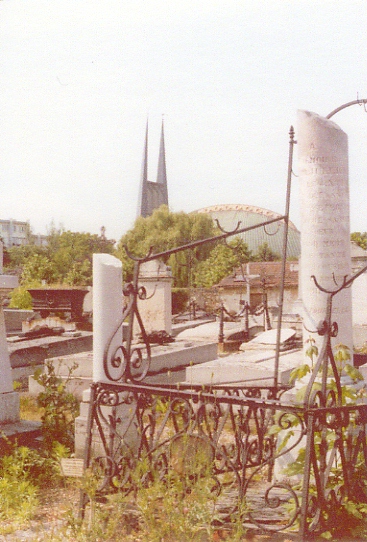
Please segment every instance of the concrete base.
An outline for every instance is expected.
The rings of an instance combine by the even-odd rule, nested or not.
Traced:
[[[19,421],[19,410],[20,406],[19,393],[14,391],[10,392],[7,392],[0,394],[0,430],[4,424],[8,424],[15,423]]]
[[[135,403],[122,404],[117,407],[103,406],[102,411],[105,419],[108,419],[113,410],[117,409],[115,412],[116,417],[119,421],[118,430],[121,435],[124,435],[124,443],[131,449],[138,447],[139,436],[136,429],[136,423],[131,423],[132,414],[134,414]],[[80,414],[75,421],[75,457],[80,458],[84,458],[85,444],[87,435],[86,431],[87,427],[87,421],[90,399],[90,389],[86,389],[83,394],[83,399],[80,405]],[[104,455],[104,451],[102,442],[96,430],[94,430],[91,453],[93,457]],[[116,445],[121,444],[116,441]],[[102,427],[104,425],[102,420]]]

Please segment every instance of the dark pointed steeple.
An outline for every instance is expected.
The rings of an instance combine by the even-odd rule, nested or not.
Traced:
[[[158,167],[157,178],[157,182],[163,184],[167,185],[166,170],[165,150],[164,135],[164,122],[162,118],[161,136],[160,143],[159,156]]]
[[[145,143],[144,147],[142,165],[141,173],[140,190],[139,197],[138,210],[137,215],[145,217],[148,216],[148,192],[147,188],[148,178],[148,120],[147,118],[146,127]]]
[[[164,124],[162,119],[161,137],[158,163],[157,180],[155,183],[148,180],[148,122],[147,120],[145,143],[143,158],[139,199],[138,216],[146,217],[152,214],[154,210],[164,204],[168,205],[168,192],[167,183],[166,162],[165,153],[164,130]]]

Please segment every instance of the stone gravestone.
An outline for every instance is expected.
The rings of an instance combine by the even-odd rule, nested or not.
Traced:
[[[300,184],[301,236],[300,292],[302,304],[303,340],[304,353],[310,345],[308,341],[312,336],[320,352],[324,338],[316,333],[319,323],[326,318],[327,294],[317,288],[311,276],[315,276],[319,284],[327,290],[334,291],[342,284],[345,276],[350,277],[351,271],[348,170],[348,137],[337,124],[314,113],[306,111],[299,111],[297,139],[298,147],[298,166]],[[353,353],[352,306],[351,288],[340,291],[333,299],[332,320],[338,323],[339,333],[333,340],[333,344],[343,343],[350,348],[350,353]],[[305,446],[303,441],[296,448],[277,459],[275,465],[275,475],[281,479],[284,475],[284,468],[296,458],[299,448]],[[294,390],[283,395],[283,399],[294,401]],[[310,364],[310,359],[305,356],[304,363]],[[305,377],[299,387],[308,383]],[[278,438],[281,439],[285,436],[281,433]],[[299,438],[296,432],[294,440]],[[292,445],[292,439],[288,445]]]
[[[318,289],[311,277],[315,276],[319,284],[327,290],[335,291],[342,283],[345,276],[351,277],[349,199],[348,170],[348,137],[337,124],[314,113],[306,111],[298,111],[298,132],[297,136],[299,157],[300,200],[301,214],[301,293],[303,308],[304,342],[305,351],[309,345],[308,341],[311,335],[320,351],[323,338],[315,332],[320,322],[324,320],[326,313],[326,303],[327,295]],[[353,352],[352,307],[351,289],[347,288],[337,294],[333,299],[332,321],[336,321],[339,328],[338,336],[333,340],[334,344],[343,343]]]
[[[12,372],[10,362],[6,337],[5,321],[3,307],[3,299],[10,291],[18,285],[17,277],[14,276],[0,275],[0,429],[3,424],[15,423],[19,421],[19,396],[18,392],[14,391],[13,386]]]
[[[167,334],[171,334],[172,330],[172,294],[171,290],[172,284],[172,276],[171,269],[162,262],[156,260],[152,260],[141,265],[139,277],[139,286],[145,288],[147,293],[147,299],[143,300],[138,300],[138,307],[146,332],[150,333],[153,331],[160,331],[164,330]],[[134,335],[141,333],[136,321],[135,320]]]
[[[18,285],[18,280],[16,276],[6,275],[0,273],[0,451],[2,447],[2,438],[5,434],[6,438],[16,439],[19,445],[29,445],[29,443],[40,436],[40,424],[36,422],[20,420],[20,406],[19,393],[14,391],[13,384],[12,371],[8,349],[3,305],[4,298]],[[0,243],[1,248],[0,257],[0,268],[2,271],[2,243]]]

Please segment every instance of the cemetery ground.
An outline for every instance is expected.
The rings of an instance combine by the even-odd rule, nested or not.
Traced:
[[[123,497],[117,493],[111,500],[100,503],[91,497],[92,505],[87,508],[83,524],[78,519],[79,500],[81,487],[93,496],[96,481],[87,474],[84,479],[68,478],[61,476],[60,461],[67,451],[65,446],[58,444],[46,452],[42,445],[37,449],[20,447],[11,443],[1,461],[0,488],[0,542],[60,542],[68,540],[74,542],[222,542],[290,542],[298,540],[297,535],[275,533],[266,534],[246,529],[234,517],[232,524],[216,525],[207,504],[208,491],[204,479],[183,497],[179,483],[168,488],[159,483],[144,491],[136,499]],[[45,411],[37,405],[37,399],[21,392],[21,418],[40,422]]]
[[[37,449],[29,448],[8,442],[1,460],[0,491],[0,542],[32,541],[37,542],[59,542],[67,540],[78,542],[186,542],[190,541],[207,542],[231,541],[276,542],[290,542],[295,539],[285,535],[255,533],[242,528],[239,524],[220,526],[211,525],[211,514],[207,508],[205,483],[200,487],[193,488],[192,493],[183,499],[177,495],[179,488],[164,489],[159,484],[148,491],[134,503],[130,499],[115,497],[109,502],[95,503],[87,510],[83,525],[78,519],[80,489],[85,483],[93,494],[93,479],[87,477],[83,480],[61,476],[60,461],[67,451],[61,443],[47,452],[41,446]],[[37,405],[37,399],[23,392],[21,396],[21,418],[40,422],[45,411]]]

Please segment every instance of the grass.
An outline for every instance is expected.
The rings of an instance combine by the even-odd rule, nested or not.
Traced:
[[[96,480],[91,472],[86,472],[82,480],[62,478],[58,461],[65,453],[65,449],[61,446],[45,451],[13,446],[7,457],[0,458],[0,479],[4,487],[0,487],[0,534],[10,541],[25,540],[40,542],[159,542],[211,542],[274,541],[285,542],[290,539],[285,536],[252,534],[244,529],[239,515],[233,516],[227,524],[220,524],[218,510],[219,505],[218,496],[213,489],[213,479],[211,473],[211,464],[202,445],[183,438],[176,442],[177,451],[173,446],[173,451],[181,462],[172,457],[172,468],[163,479],[150,471],[150,463],[141,462],[133,474],[136,490],[128,495],[118,492],[107,497],[102,504],[96,496]],[[22,419],[40,421],[45,410],[38,407],[37,399],[22,391],[20,398]],[[82,523],[78,518],[79,493],[81,488],[88,493],[90,500]],[[149,470],[149,485],[142,482]],[[184,471],[188,463],[192,466],[189,471]]]
[[[11,533],[15,536],[20,528],[28,530],[38,542],[55,542],[69,540],[76,542],[208,542],[224,540],[231,542],[246,540],[245,532],[239,517],[233,517],[229,525],[220,527],[218,512],[218,496],[213,489],[213,479],[211,475],[211,462],[201,441],[192,443],[191,439],[178,439],[172,449],[172,467],[163,479],[150,471],[150,463],[141,462],[133,474],[136,490],[128,495],[119,492],[107,497],[107,501],[101,504],[96,497],[97,479],[88,471],[82,480],[61,478],[58,460],[65,452],[62,447],[43,457],[42,452],[20,450],[14,448],[3,470],[6,487],[7,500],[0,504],[0,519],[2,509],[7,518],[0,527],[0,534]],[[21,419],[41,421],[45,409],[38,406],[37,398],[23,391],[20,395]],[[89,495],[89,501],[83,523],[78,520],[78,498],[81,487]],[[148,473],[150,483],[142,483]],[[38,475],[35,471],[38,462],[40,467]],[[188,463],[192,468],[186,470]]]

